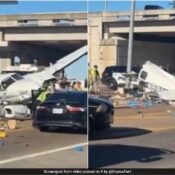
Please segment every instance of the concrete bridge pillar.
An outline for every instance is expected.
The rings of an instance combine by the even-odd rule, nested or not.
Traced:
[[[10,65],[11,63],[11,61],[10,54],[4,51],[4,48],[7,49],[9,44],[7,41],[4,41],[4,36],[3,31],[0,31],[0,73],[2,69],[2,67],[6,66],[5,67]]]
[[[0,47],[8,47],[8,42],[6,41],[4,41],[4,36],[3,31],[0,31]]]
[[[91,66],[96,65],[98,65],[99,69],[99,72],[102,73],[106,66],[109,65],[115,65],[116,63],[116,57],[117,43],[115,39],[110,39],[110,36],[108,30],[108,26],[103,26],[102,19],[101,17],[95,18],[90,18],[88,28],[88,42],[89,48],[88,52],[89,56],[89,62]]]

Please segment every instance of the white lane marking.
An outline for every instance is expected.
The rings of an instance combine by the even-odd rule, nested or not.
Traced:
[[[89,142],[86,142],[82,143],[71,145],[65,147],[49,150],[45,151],[32,154],[22,156],[18,157],[16,157],[8,159],[2,160],[0,161],[0,165],[8,163],[17,161],[22,160],[29,158],[38,157],[36,156],[41,156],[57,152],[68,150],[76,147],[83,146],[87,145],[88,143]]]

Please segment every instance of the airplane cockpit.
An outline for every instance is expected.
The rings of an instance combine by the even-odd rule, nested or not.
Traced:
[[[11,77],[9,77],[7,78],[1,82],[1,83],[3,90],[6,90],[9,86],[15,82]]]
[[[15,74],[11,74],[8,76],[4,77],[4,78],[0,83],[1,83],[0,90],[6,90],[10,85],[19,80],[24,79],[22,76],[16,73]]]

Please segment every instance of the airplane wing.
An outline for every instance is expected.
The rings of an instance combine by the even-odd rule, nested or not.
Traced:
[[[41,84],[43,84],[43,82],[51,79],[55,78],[55,76],[53,74],[59,71],[60,71],[71,64],[79,59],[86,54],[87,54],[87,46],[84,46],[79,49],[58,60],[56,63],[40,72],[28,74],[24,76],[25,78],[30,79],[34,81],[36,81],[40,83]]]
[[[45,82],[45,81],[50,80],[55,78],[56,77],[51,74],[49,74],[45,71],[41,71],[41,72],[32,73],[30,74],[24,75],[24,78],[27,79],[37,82],[41,85]]]
[[[71,64],[76,61],[87,53],[87,46],[83,46],[83,47],[75,51],[60,59],[53,65],[52,66],[45,69],[44,71],[45,71],[50,74],[52,74],[52,75],[58,71],[59,71],[65,68]]]

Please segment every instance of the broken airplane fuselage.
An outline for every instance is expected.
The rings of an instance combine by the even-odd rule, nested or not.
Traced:
[[[139,81],[141,81],[145,83],[147,83],[147,85],[149,89],[149,91],[152,91],[157,93],[160,99],[170,101],[175,101],[175,76],[172,75],[164,70],[160,67],[155,64],[150,62],[151,61],[147,61],[143,66],[143,67],[140,72],[138,77],[139,79]]]

